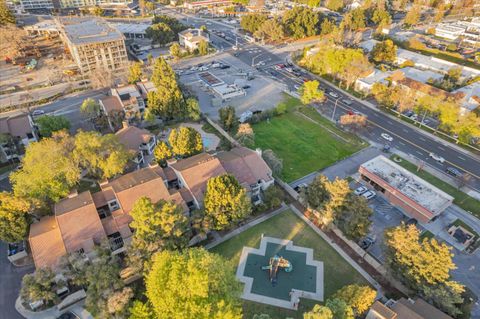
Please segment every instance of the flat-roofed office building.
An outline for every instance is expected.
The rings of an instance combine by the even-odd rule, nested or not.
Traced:
[[[60,34],[65,44],[68,48],[73,58],[82,73],[88,73],[97,69],[104,70],[120,70],[125,69],[128,65],[128,58],[123,34],[109,24],[103,19],[91,17],[60,17],[56,19],[60,32]]]

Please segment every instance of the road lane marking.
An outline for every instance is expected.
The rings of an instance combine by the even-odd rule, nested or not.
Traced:
[[[422,157],[423,155],[424,154],[419,151],[416,151],[416,153],[421,155]]]
[[[406,146],[406,144],[400,141],[399,140],[399,144],[404,145],[402,146]]]
[[[387,120],[387,123],[391,125],[393,125],[393,123],[392,122]]]
[[[425,142],[426,142],[426,139],[422,137],[419,138],[419,139]]]
[[[409,133],[410,132],[406,129],[404,128],[402,129],[405,133]]]
[[[460,156],[457,156],[458,158],[464,161],[466,161],[466,159]]]
[[[445,151],[445,149],[443,147],[439,146],[438,145],[438,149],[443,150],[441,151]]]

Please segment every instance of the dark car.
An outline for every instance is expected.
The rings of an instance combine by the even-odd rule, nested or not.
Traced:
[[[457,177],[461,177],[463,175],[459,170],[454,167],[447,167],[446,170],[447,173],[453,176]]]
[[[241,88],[246,89],[248,89],[252,86],[248,85],[245,85]]]
[[[219,69],[228,69],[231,67],[228,65],[223,65],[219,67],[221,68]]]
[[[57,318],[58,319],[79,319],[80,317],[74,313],[70,311],[69,311],[65,313],[64,313]]]

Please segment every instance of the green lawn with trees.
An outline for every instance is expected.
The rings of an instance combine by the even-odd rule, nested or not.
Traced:
[[[254,147],[264,150],[271,149],[283,160],[283,169],[280,174],[281,178],[288,182],[295,180],[317,170],[321,169],[349,156],[367,145],[366,143],[355,137],[340,130],[310,107],[301,107],[301,102],[294,98],[287,98],[285,102],[288,112],[282,115],[254,124],[255,143]],[[298,106],[298,111],[294,110]]]
[[[339,289],[347,285],[354,283],[362,285],[368,285],[367,281],[357,272],[332,248],[317,234],[305,223],[291,211],[286,211],[245,231],[229,240],[210,250],[221,255],[232,262],[232,272],[236,269],[242,250],[244,246],[253,247],[258,247],[261,239],[261,234],[268,236],[292,240],[295,245],[312,248],[314,251],[314,258],[324,262],[325,294],[325,300],[330,297]],[[303,313],[312,309],[316,302],[311,300],[305,299],[300,302],[299,311],[291,311],[262,304],[246,301],[243,304],[243,312],[245,318],[252,318],[254,314],[267,313],[273,318],[283,318],[287,317],[296,318],[303,318]]]

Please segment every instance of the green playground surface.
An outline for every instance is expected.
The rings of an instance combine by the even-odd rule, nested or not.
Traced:
[[[323,262],[324,268],[324,296],[325,300],[332,296],[336,291],[346,285],[351,284],[369,285],[365,278],[361,275],[326,242],[300,218],[292,212],[288,210],[273,217],[249,229],[211,249],[211,251],[220,254],[230,261],[232,266],[232,272],[236,272],[243,247],[259,248],[261,235],[284,239],[293,241],[293,245],[314,249],[314,260]],[[243,301],[243,308],[244,318],[253,318],[254,314],[267,313],[273,318],[303,318],[303,313],[311,310],[317,301],[302,298],[298,312],[251,301]],[[271,287],[267,273],[261,273],[265,281],[265,289]],[[286,274],[282,269],[278,276],[278,286],[282,283]],[[292,274],[302,274],[294,263]],[[283,255],[287,260],[287,253]],[[268,265],[267,259],[264,265]]]
[[[268,242],[265,255],[263,256],[252,253],[248,254],[244,275],[245,276],[254,278],[251,293],[258,294],[270,297],[290,301],[290,296],[289,294],[292,289],[296,289],[314,293],[316,290],[316,275],[317,267],[306,264],[306,255],[305,253],[288,250],[282,245]],[[262,270],[262,266],[268,266],[270,258],[276,255],[281,256],[289,261],[293,266],[293,270],[287,273],[280,267],[277,272],[277,280],[275,287],[271,283],[268,270]]]

